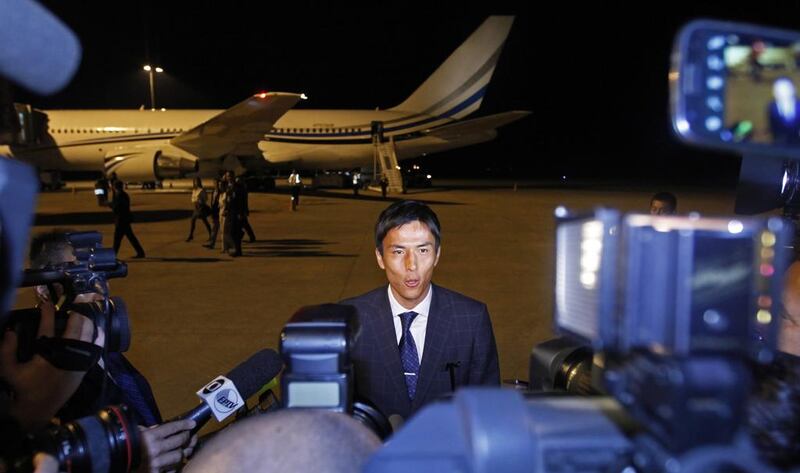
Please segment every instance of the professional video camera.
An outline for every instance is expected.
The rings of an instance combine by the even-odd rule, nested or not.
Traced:
[[[385,416],[363,400],[354,400],[353,369],[349,351],[361,333],[355,308],[336,304],[324,304],[300,308],[287,323],[281,333],[280,348],[286,367],[282,376],[281,385],[284,408],[323,409],[349,414],[367,426],[381,438],[385,439],[391,434],[392,428]]]
[[[11,471],[27,472],[33,470],[31,452],[43,452],[52,456],[59,462],[59,471],[94,473],[94,472],[127,473],[135,470],[139,466],[141,448],[138,428],[126,405],[104,407],[94,416],[89,416],[61,425],[53,425],[37,435],[18,440],[22,444],[15,449],[19,452],[28,452],[9,464]]]
[[[96,327],[102,328],[106,335],[106,347],[107,351],[122,352],[128,351],[131,337],[127,310],[124,301],[118,297],[108,297],[106,283],[108,279],[127,276],[127,265],[117,260],[113,249],[101,247],[102,237],[99,232],[77,232],[65,234],[64,244],[72,249],[74,260],[37,269],[25,269],[21,287],[44,285],[48,287],[52,300],[56,300],[57,306],[55,331],[57,335],[62,334],[65,328],[69,311],[75,311],[91,319]],[[20,309],[9,312],[6,326],[17,333],[19,341],[18,357],[20,361],[28,361],[35,351],[40,314],[38,309]],[[73,302],[78,295],[96,293],[103,296],[101,301],[77,303]]]

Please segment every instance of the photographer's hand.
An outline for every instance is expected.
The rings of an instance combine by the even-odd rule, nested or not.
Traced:
[[[60,408],[76,390],[85,375],[85,371],[67,371],[56,368],[37,353],[29,362],[20,363],[17,358],[18,342],[16,333],[8,329],[4,335],[0,347],[0,376],[13,388],[14,394],[10,413],[26,431],[33,432],[45,426]],[[71,311],[62,337],[91,343],[95,325],[87,318]],[[55,309],[51,303],[40,304],[41,320],[37,336],[53,337],[55,329]]]
[[[197,435],[190,437],[190,431],[195,427],[195,420],[180,420],[162,424],[148,428],[141,428],[142,448],[142,461],[138,470],[139,473],[157,473],[174,466],[178,466],[192,454],[197,441]]]

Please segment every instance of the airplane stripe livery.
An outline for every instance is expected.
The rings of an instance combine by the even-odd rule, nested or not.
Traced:
[[[465,120],[467,116],[478,110],[484,98],[513,22],[513,17],[493,16],[488,18],[401,104],[385,110],[313,110],[292,108],[306,96],[299,94],[275,92],[257,94],[226,110],[61,110],[41,111],[17,104],[23,132],[8,154],[35,165],[41,172],[82,171],[115,172],[120,180],[146,182],[195,174],[212,177],[221,169],[240,168],[260,170],[273,165],[301,169],[341,169],[373,166],[377,143],[390,143],[397,159],[401,160],[487,141],[494,138],[498,127],[527,116],[530,112],[516,111]]]

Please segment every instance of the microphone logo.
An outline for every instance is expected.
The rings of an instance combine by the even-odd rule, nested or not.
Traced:
[[[239,398],[235,390],[229,389],[225,389],[216,394],[215,399],[216,406],[217,410],[223,413],[227,413],[237,408],[239,402]]]
[[[204,395],[212,394],[211,393],[217,390],[225,384],[225,378],[221,377],[216,379],[207,385],[201,390]]]
[[[232,380],[224,376],[218,376],[216,379],[197,391],[198,397],[205,402],[218,422],[222,421],[240,408],[246,405],[246,398],[243,398],[235,384]]]

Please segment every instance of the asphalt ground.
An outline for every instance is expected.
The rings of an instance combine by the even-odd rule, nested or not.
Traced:
[[[197,405],[195,391],[263,347],[277,349],[282,326],[300,306],[336,301],[365,292],[387,282],[374,257],[373,227],[379,212],[389,204],[374,192],[364,191],[357,199],[350,191],[332,190],[302,195],[298,212],[290,212],[288,193],[280,189],[272,193],[250,193],[250,220],[258,240],[244,245],[244,256],[236,259],[201,246],[208,234],[199,221],[194,242],[185,242],[192,210],[188,192],[129,191],[136,218],[133,229],[147,252],[147,259],[133,261],[133,248],[124,240],[118,257],[130,264],[128,278],[111,280],[111,294],[124,297],[130,312],[133,337],[128,357],[150,381],[164,417],[169,418]],[[573,209],[587,209],[601,204],[627,211],[647,211],[651,194],[660,189],[612,190],[586,186],[576,188],[542,185],[513,187],[511,182],[463,183],[410,192],[404,197],[427,201],[438,215],[442,226],[442,254],[433,282],[488,303],[499,351],[502,379],[528,379],[528,360],[533,345],[551,337],[554,254],[554,208],[561,204]],[[101,231],[106,247],[113,243],[113,216],[87,191],[68,191],[41,194],[34,233],[56,228]],[[709,189],[678,189],[679,212],[698,211],[706,215],[730,215],[733,205],[733,191]],[[33,300],[30,290],[21,291],[16,307],[30,306]]]

